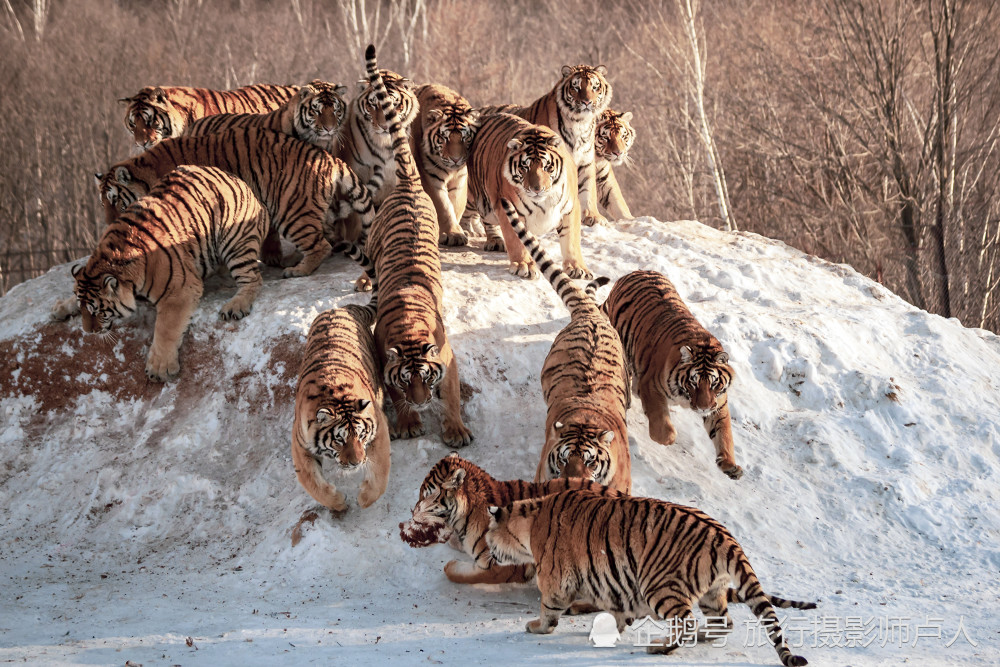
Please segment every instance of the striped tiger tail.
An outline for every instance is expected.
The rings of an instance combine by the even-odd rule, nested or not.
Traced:
[[[611,282],[609,278],[602,276],[591,281],[585,288],[585,293],[590,297],[596,301],[596,293],[601,287]]]
[[[407,183],[417,188],[421,187],[419,173],[411,151],[407,132],[400,121],[399,115],[392,103],[377,64],[375,46],[370,44],[365,51],[366,68],[370,83],[376,95],[389,128],[396,165],[397,184]]]
[[[370,321],[366,324],[370,326],[374,324],[376,317],[378,301],[378,283],[374,263],[358,244],[348,241],[342,241],[334,246],[332,252],[336,253],[341,252],[346,256],[359,264],[365,272],[371,283],[372,288],[370,300],[364,307],[358,306],[370,312]]]

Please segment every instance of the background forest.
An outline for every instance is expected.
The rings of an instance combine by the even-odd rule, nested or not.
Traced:
[[[604,0],[284,0],[159,0],[0,0],[0,293],[56,264],[88,254],[104,224],[92,176],[130,153],[118,99],[150,84],[230,88],[253,83],[303,83],[315,78],[351,85],[363,75],[363,47],[371,40],[379,47],[379,63],[420,83],[439,82],[458,90],[474,104],[528,103],[553,88],[563,64],[605,64],[614,88],[613,109],[633,112],[637,138],[630,165],[617,176],[633,213],[663,220],[696,219],[712,226],[758,232],[835,262],[847,262],[916,305],[971,326],[1000,331],[1000,11],[995,2],[951,0],[681,0],[608,2]]]

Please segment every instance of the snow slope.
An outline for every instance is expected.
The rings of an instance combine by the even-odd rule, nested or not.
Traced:
[[[239,323],[222,323],[216,314],[233,289],[214,278],[183,342],[181,378],[166,386],[146,382],[142,369],[153,326],[151,311],[122,327],[116,344],[82,334],[78,321],[49,323],[48,307],[72,288],[66,265],[12,289],[0,305],[0,660],[55,664],[295,664],[400,659],[411,664],[516,662],[530,664],[778,664],[772,647],[756,644],[748,609],[733,608],[736,629],[724,647],[683,648],[667,658],[646,656],[630,632],[612,649],[588,646],[591,617],[565,618],[552,636],[528,636],[522,628],[539,610],[534,588],[462,587],[447,581],[440,568],[458,554],[443,545],[416,551],[399,540],[397,524],[407,519],[424,473],[446,452],[432,416],[426,438],[394,442],[389,490],[374,506],[335,518],[322,511],[293,548],[289,533],[313,502],[295,481],[289,450],[297,365],[309,323],[323,309],[367,300],[350,289],[357,267],[335,257],[309,278],[281,280],[270,269],[251,316]],[[719,232],[694,222],[664,223],[647,218],[585,232],[583,253],[594,273],[615,278],[637,268],[661,270],[673,281],[695,314],[727,347],[738,378],[730,396],[737,456],[747,475],[735,483],[716,470],[711,444],[695,416],[674,410],[679,443],[665,448],[650,441],[638,399],[628,413],[635,493],[697,506],[724,523],[742,543],[766,590],[780,596],[821,602],[818,610],[789,613],[794,649],[816,665],[997,664],[1000,660],[1000,519],[997,514],[1000,462],[1000,339],[916,309],[848,267],[833,265],[752,234]],[[537,374],[554,335],[569,317],[548,283],[509,277],[505,257],[479,248],[443,249],[447,329],[459,362],[467,422],[477,439],[463,454],[499,478],[531,477],[538,462],[545,411]],[[359,481],[338,483],[353,502]]]

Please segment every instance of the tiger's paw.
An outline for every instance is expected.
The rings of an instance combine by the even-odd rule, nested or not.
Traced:
[[[676,440],[676,430],[670,422],[657,424],[655,420],[650,420],[649,429],[649,435],[652,440],[662,445],[672,445]]]
[[[312,272],[302,268],[302,262],[291,267],[285,268],[282,274],[282,278],[287,278],[302,277],[310,275]]]
[[[165,382],[176,377],[180,369],[178,357],[176,351],[164,353],[153,347],[148,357],[146,367],[146,373],[149,379],[160,382]]]
[[[526,631],[533,634],[551,634],[556,626],[556,624],[547,627],[540,618],[527,622],[526,627]]]
[[[505,252],[506,248],[505,243],[502,237],[488,237],[484,245],[484,251],[491,252]]]
[[[58,299],[53,305],[50,311],[50,318],[57,321],[64,321],[71,317],[80,313],[79,301],[74,298]]]
[[[581,615],[599,612],[601,610],[589,602],[573,602],[564,613],[567,615]]]
[[[519,277],[530,279],[535,279],[540,275],[533,261],[529,260],[523,261],[511,262],[508,269],[509,273]]]
[[[717,464],[721,471],[731,479],[736,480],[741,479],[744,473],[742,468],[733,462],[727,462],[719,461]]]
[[[239,299],[235,297],[222,306],[220,312],[220,317],[224,320],[239,320],[251,313],[252,303],[245,303],[243,299]]]
[[[474,436],[468,428],[460,422],[456,424],[445,424],[442,433],[442,439],[445,445],[449,447],[456,448],[468,446],[474,441]]]
[[[444,573],[449,580],[455,583],[467,583],[468,580],[478,574],[482,574],[482,571],[477,568],[474,563],[455,560],[450,560],[444,567]]]
[[[587,212],[582,217],[581,221],[583,225],[590,227],[597,225],[605,226],[609,224],[608,220],[604,216],[597,212]]]
[[[419,416],[415,411],[410,410],[401,415],[397,415],[396,426],[390,433],[391,439],[409,439],[419,437],[425,434],[425,429]]]
[[[564,271],[571,279],[593,279],[594,274],[587,269],[584,265],[572,260],[566,260],[563,264]]]
[[[468,237],[464,232],[458,231],[453,232],[441,232],[439,239],[439,245],[444,246],[464,246],[468,245]]]
[[[370,506],[381,497],[382,491],[378,490],[375,486],[365,482],[361,485],[361,489],[357,498],[359,506],[363,508],[366,508]]]
[[[364,292],[372,290],[372,284],[370,278],[365,274],[358,278],[355,282],[355,292]]]

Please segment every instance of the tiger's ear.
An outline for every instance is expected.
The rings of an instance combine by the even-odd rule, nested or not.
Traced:
[[[715,359],[715,363],[722,365],[728,364],[729,359],[729,355],[724,351],[717,353]]]
[[[361,80],[357,81],[356,86],[359,93],[364,91],[368,86],[369,82],[366,78]]]
[[[455,469],[443,483],[441,488],[452,490],[459,488],[466,477],[466,470],[460,467]]]
[[[430,109],[427,113],[428,120],[432,122],[436,122],[444,116],[443,112],[439,109]]]
[[[84,263],[76,263],[71,266],[70,271],[71,271],[71,275],[75,278],[81,273],[84,267]]]
[[[104,177],[104,174],[100,173],[94,173],[95,184],[96,184],[99,188],[101,184]]]
[[[337,84],[334,88],[334,93],[339,96],[343,97],[344,95],[348,93],[348,88],[341,84]]]
[[[555,148],[563,144],[562,140],[559,135],[553,134],[548,138],[546,139],[545,144],[550,147]]]
[[[422,354],[426,356],[437,356],[439,353],[439,348],[433,344],[427,343],[422,346]]]
[[[165,91],[161,87],[157,87],[152,91],[151,96],[153,102],[162,105],[166,105],[167,101],[167,97]]]
[[[452,451],[444,458],[453,459],[459,459],[460,457],[458,453],[454,451]]]
[[[130,171],[124,166],[120,166],[115,169],[115,180],[119,183],[123,185],[127,185],[131,183],[132,179]]]
[[[614,439],[615,434],[611,431],[605,431],[601,434],[600,439],[604,444],[610,444]]]
[[[681,363],[689,363],[692,359],[692,352],[690,346],[682,346],[679,351],[680,353],[680,359]]]
[[[318,90],[310,84],[305,85],[301,86],[298,92],[298,97],[301,101],[310,95],[317,94]]]
[[[367,399],[359,399],[356,404],[356,410],[360,412],[366,410],[371,403],[371,401]]]
[[[395,347],[391,347],[386,350],[386,361],[389,362],[396,361],[399,357],[399,349]]]
[[[608,72],[606,66],[602,65],[599,65],[593,69],[598,73],[603,76],[606,76]]]
[[[318,409],[315,418],[318,425],[323,425],[332,421],[333,417],[331,412],[328,408],[323,407]]]
[[[499,521],[502,513],[502,508],[495,506],[490,506],[488,510],[491,516],[495,521]]]
[[[122,98],[118,98],[116,102],[121,103],[127,104],[132,102],[135,98],[133,97],[124,97]]]
[[[563,422],[556,421],[553,426],[556,431],[557,431],[561,430],[564,426]]]
[[[633,113],[629,111],[621,114],[620,119],[623,123],[630,123],[633,118]]]
[[[564,65],[561,69],[561,78],[565,78],[574,72],[576,68],[568,65]]]
[[[106,274],[103,279],[103,283],[104,287],[112,291],[116,290],[118,285],[118,281],[116,277],[110,274]]]
[[[509,140],[507,145],[507,149],[512,152],[520,150],[523,146],[523,143],[520,138],[516,137]]]
[[[479,110],[474,109],[470,109],[465,115],[467,123],[474,128],[478,128],[481,122],[481,114]]]

